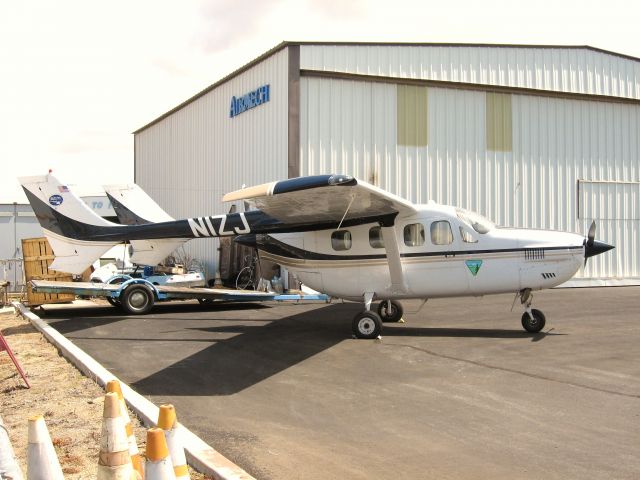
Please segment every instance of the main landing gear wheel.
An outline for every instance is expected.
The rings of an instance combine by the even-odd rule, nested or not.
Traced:
[[[525,311],[522,316],[521,322],[523,327],[527,332],[532,333],[538,333],[544,328],[546,321],[544,314],[538,309],[531,309],[531,316]]]
[[[150,289],[142,285],[134,285],[127,287],[121,295],[120,303],[123,309],[130,314],[135,315],[139,315],[147,313],[150,311],[154,304],[154,294]]]
[[[382,329],[382,320],[375,312],[369,311],[365,311],[360,313],[353,319],[352,328],[355,336],[360,339],[374,339],[380,336]]]
[[[379,303],[377,310],[378,314],[381,318],[382,322],[387,323],[397,322],[401,320],[403,315],[403,307],[399,302],[391,300],[384,300]]]

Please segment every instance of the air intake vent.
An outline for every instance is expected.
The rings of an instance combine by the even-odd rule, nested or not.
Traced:
[[[540,260],[544,259],[545,255],[545,253],[544,249],[526,249],[525,252],[525,259],[528,260]]]

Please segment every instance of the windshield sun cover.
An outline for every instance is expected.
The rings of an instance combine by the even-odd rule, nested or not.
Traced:
[[[456,208],[456,213],[458,218],[462,221],[467,224],[477,232],[481,234],[485,234],[495,228],[495,224],[486,218],[481,215],[477,213],[473,212],[460,208]]]

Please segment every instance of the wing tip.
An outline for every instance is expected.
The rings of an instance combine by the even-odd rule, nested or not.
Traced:
[[[254,186],[237,190],[226,194],[223,197],[223,202],[228,202],[232,201],[248,199],[262,196],[273,195],[273,187],[279,182],[270,182],[263,184]]]
[[[267,183],[234,191],[226,194],[222,197],[224,202],[247,199],[264,196],[268,196],[320,187],[335,186],[352,186],[358,183],[356,178],[350,175],[334,174],[329,175],[325,175],[305,176]]]

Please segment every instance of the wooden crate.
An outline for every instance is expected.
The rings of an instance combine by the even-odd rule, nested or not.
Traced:
[[[25,281],[27,286],[27,299],[30,306],[46,304],[72,302],[76,297],[72,294],[59,294],[37,293],[32,292],[30,280],[43,280],[71,282],[73,278],[71,274],[50,270],[49,268],[55,257],[53,252],[46,238],[23,239],[22,244],[24,264]]]

